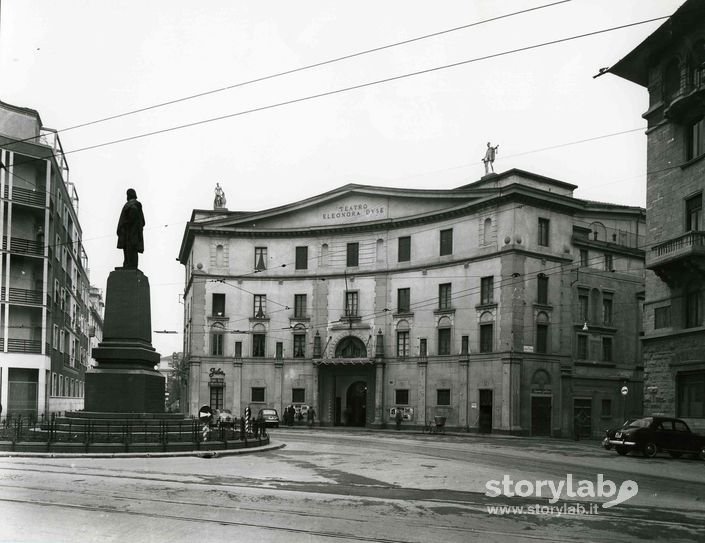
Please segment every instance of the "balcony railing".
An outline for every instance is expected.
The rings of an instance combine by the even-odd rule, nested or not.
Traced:
[[[663,280],[670,284],[676,284],[686,279],[694,273],[701,274],[705,273],[705,231],[692,231],[671,239],[652,247],[647,258],[646,267],[654,271]]]
[[[0,290],[0,299],[14,303],[25,304],[42,305],[43,297],[43,292],[40,290],[35,290],[15,288],[10,288],[2,287]]]
[[[687,256],[693,253],[700,254],[705,254],[705,232],[699,231],[692,231],[652,247],[650,257],[650,265],[659,261],[672,259]]]
[[[10,252],[16,254],[24,254],[42,256],[44,252],[44,246],[43,242],[36,241],[22,238],[12,237],[10,239],[11,245]],[[6,251],[8,250],[8,240],[7,236],[3,236],[2,243],[2,249]]]
[[[45,207],[46,203],[46,193],[42,190],[34,190],[18,187],[13,187],[12,194],[12,202],[41,207]],[[3,196],[5,199],[9,199],[9,187],[5,185]]]
[[[41,354],[41,340],[33,340],[9,338],[7,341],[7,346],[8,352],[19,353],[26,353]],[[5,347],[5,338],[0,338],[0,350],[4,351]]]

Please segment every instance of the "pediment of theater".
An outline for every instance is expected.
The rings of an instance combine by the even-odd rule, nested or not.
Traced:
[[[222,218],[211,223],[212,226],[222,227],[268,229],[320,228],[345,226],[378,221],[411,219],[440,213],[463,206],[486,195],[452,190],[368,190],[350,189],[337,191],[280,207],[235,217]]]

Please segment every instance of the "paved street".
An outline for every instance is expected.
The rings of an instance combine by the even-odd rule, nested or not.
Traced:
[[[625,457],[602,450],[597,442],[463,435],[429,436],[404,432],[338,431],[295,429],[273,430],[272,440],[285,448],[239,456],[144,458],[0,458],[1,542],[142,542],[245,541],[288,542],[371,541],[385,542],[548,541],[702,541],[705,536],[705,462],[689,459]],[[564,480],[571,474],[577,488],[579,480],[597,481],[598,473],[620,486],[628,478],[638,483],[638,493],[627,501],[608,509],[599,506],[611,498],[570,497],[565,490],[554,506],[567,508],[579,503],[595,514],[533,514],[525,510],[501,515],[489,513],[488,506],[548,507],[551,494],[544,488],[543,497],[486,497],[486,482],[509,476],[515,481]]]

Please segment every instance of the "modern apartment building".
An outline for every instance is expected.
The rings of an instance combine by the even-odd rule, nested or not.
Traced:
[[[2,237],[2,251],[0,263],[0,397],[4,415],[36,416],[51,412],[79,409],[83,407],[84,374],[88,363],[89,333],[89,286],[86,254],[83,247],[81,227],[78,218],[78,194],[69,179],[69,170],[57,133],[44,127],[37,111],[0,102],[0,194],[2,198],[0,209],[0,230]]]
[[[289,404],[311,404],[323,425],[383,426],[390,423],[396,410],[403,411],[406,425],[421,426],[436,416],[444,416],[448,427],[473,431],[544,435],[596,434],[641,409],[641,355],[639,345],[644,266],[644,209],[575,199],[575,185],[520,170],[509,170],[454,189],[395,189],[351,184],[305,200],[263,211],[194,210],[184,233],[179,259],[185,267],[184,356],[190,367],[189,411],[194,415],[202,405],[233,410],[235,414],[270,406],[282,411]]]
[[[649,270],[646,281],[645,318],[643,345],[646,412],[686,418],[694,428],[705,429],[705,222],[703,216],[703,194],[705,190],[705,3],[699,0],[688,0],[667,21],[608,71],[648,89],[649,105],[643,116],[647,121],[647,204],[646,265]]]

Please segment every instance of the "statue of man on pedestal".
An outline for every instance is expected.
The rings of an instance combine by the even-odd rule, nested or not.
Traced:
[[[499,145],[492,147],[490,142],[488,142],[487,147],[486,154],[482,160],[485,166],[485,175],[490,174],[490,168],[492,172],[494,172],[493,163],[497,154]]]
[[[214,208],[223,208],[226,204],[226,200],[224,191],[220,185],[216,183],[214,203]]]
[[[138,265],[138,253],[144,253],[143,229],[145,225],[145,221],[141,203],[137,200],[137,196],[135,190],[131,188],[127,190],[127,201],[124,205],[121,212],[117,228],[117,234],[118,238],[117,247],[123,249],[124,259],[123,268],[133,269],[137,269]]]

